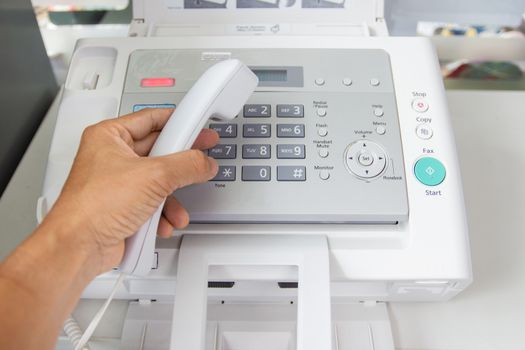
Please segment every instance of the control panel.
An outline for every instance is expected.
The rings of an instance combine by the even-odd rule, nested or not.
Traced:
[[[408,204],[401,138],[389,56],[385,51],[376,49],[336,49],[322,50],[300,49],[235,49],[213,53],[203,50],[137,50],[130,56],[120,110],[120,115],[147,108],[174,108],[202,72],[214,62],[213,58],[227,55],[242,60],[259,78],[259,87],[237,117],[231,122],[210,122],[208,127],[217,131],[221,142],[207,153],[219,161],[219,173],[210,182],[178,190],[176,196],[188,210],[193,223],[219,222],[228,223],[393,223],[408,220]],[[414,172],[420,181],[436,182],[441,170],[431,159],[419,159]],[[428,108],[424,100],[414,102],[414,109]],[[417,132],[419,136],[428,134],[423,125]],[[435,172],[429,176],[427,167],[431,167]]]

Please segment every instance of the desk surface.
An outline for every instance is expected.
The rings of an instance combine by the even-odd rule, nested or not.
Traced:
[[[525,166],[525,92],[507,92],[451,91],[448,95],[450,108],[452,113],[462,171],[466,202],[469,219],[474,281],[471,287],[450,302],[442,303],[390,303],[391,319],[397,349],[453,349],[492,350],[497,349],[516,350],[525,348],[525,253],[525,220],[521,220],[525,212],[525,186],[523,182]],[[2,228],[0,239],[0,258],[2,258],[32,231],[36,225],[35,214],[36,200],[40,194],[48,151],[54,125],[53,113],[50,113],[40,128],[9,186],[0,201],[0,221]],[[86,301],[80,304],[76,314],[82,325],[89,320],[95,302]],[[118,336],[120,330],[118,321],[111,317],[101,324],[105,336]],[[116,302],[112,307],[116,314],[125,312],[125,304]],[[84,309],[88,315],[82,315]]]

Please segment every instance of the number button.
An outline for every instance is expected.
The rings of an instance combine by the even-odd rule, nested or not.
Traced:
[[[271,145],[267,144],[258,145],[256,144],[249,144],[247,145],[243,145],[242,148],[242,157],[245,159],[269,159],[271,156]]]
[[[243,137],[248,138],[252,137],[253,138],[266,138],[271,136],[271,125],[269,124],[244,124],[243,127]]]
[[[277,124],[277,137],[284,138],[304,138],[305,136],[305,125],[303,124]]]
[[[236,167],[234,166],[219,166],[219,169],[217,175],[212,179],[209,181],[235,181],[236,177]]]
[[[282,145],[277,145],[277,158],[282,159],[304,159],[305,157],[305,145],[303,144],[280,144]]]
[[[242,180],[245,181],[270,181],[271,177],[271,170],[270,166],[243,166],[242,169]]]
[[[236,157],[236,145],[234,144],[219,144],[213,148],[209,149],[208,154],[209,156],[214,158],[217,159],[235,159]]]
[[[237,124],[210,124],[209,128],[217,132],[221,138],[233,138],[237,137]]]
[[[277,117],[286,117],[303,118],[304,116],[304,105],[292,104],[285,104],[281,105],[277,105]]]
[[[263,117],[267,118],[271,116],[271,105],[267,104],[249,104],[244,106],[244,117],[248,118],[253,117]]]
[[[277,181],[306,181],[306,166],[277,166]]]

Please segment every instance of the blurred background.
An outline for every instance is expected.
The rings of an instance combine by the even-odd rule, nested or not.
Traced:
[[[456,89],[525,90],[525,80],[523,72],[525,68],[525,26],[524,21],[525,1],[519,0],[386,0],[385,7],[385,16],[392,36],[420,35],[432,37],[437,47],[442,65],[447,88]],[[52,60],[53,69],[59,84],[64,82],[70,57],[77,39],[84,37],[127,36],[129,23],[132,19],[132,0],[32,0],[47,51]]]

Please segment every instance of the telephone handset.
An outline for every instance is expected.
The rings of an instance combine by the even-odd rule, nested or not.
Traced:
[[[232,120],[239,112],[258,85],[258,78],[249,68],[240,61],[235,59],[230,59],[217,63],[206,70],[189,91],[173,113],[154,144],[149,156],[161,156],[189,149],[206,123],[210,118],[224,120]],[[139,230],[136,234],[126,239],[124,256],[119,268],[123,273],[142,276],[147,275],[151,268],[153,261],[156,235],[164,201],[154,214]]]

